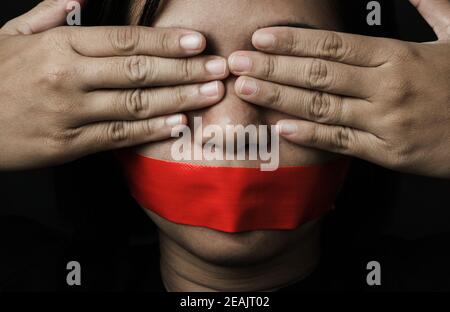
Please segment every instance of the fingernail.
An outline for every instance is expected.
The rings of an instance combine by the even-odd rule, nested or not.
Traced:
[[[269,33],[263,32],[256,32],[253,39],[253,43],[255,47],[263,49],[268,49],[274,47],[276,39],[274,35]]]
[[[252,80],[243,80],[240,87],[239,91],[241,94],[249,96],[254,94],[257,92],[258,88],[258,86],[256,82]]]
[[[205,66],[207,71],[212,75],[217,76],[221,76],[225,74],[226,68],[226,61],[223,59],[214,59],[216,60],[211,60],[207,62]]]
[[[202,45],[202,38],[200,35],[196,34],[190,34],[183,36],[180,40],[180,44],[182,48],[189,51],[193,51],[201,49]]]
[[[203,85],[203,86],[200,87],[200,93],[205,96],[210,97],[214,97],[218,95],[219,91],[219,85],[217,81],[213,82],[211,82]]]
[[[250,71],[252,66],[252,62],[250,58],[246,56],[238,55],[234,55],[230,60],[230,67],[232,71],[239,72],[248,72]]]
[[[171,127],[183,124],[183,116],[181,115],[173,115],[175,116],[168,117],[166,120],[166,124]]]
[[[298,130],[298,126],[292,123],[284,122],[278,124],[279,133],[282,135],[290,135],[296,133]]]

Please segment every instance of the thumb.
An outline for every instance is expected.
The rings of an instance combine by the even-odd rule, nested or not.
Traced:
[[[410,0],[411,3],[416,7],[419,12],[425,19],[432,28],[440,40],[450,39],[450,0]]]
[[[42,32],[58,26],[64,25],[66,21],[67,13],[73,9],[73,3],[76,2],[83,5],[84,0],[44,0],[30,11],[12,20],[5,24],[1,31],[7,34],[13,35],[20,34],[27,35]]]

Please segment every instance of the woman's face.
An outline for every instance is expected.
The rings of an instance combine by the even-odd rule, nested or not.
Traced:
[[[205,54],[222,56],[226,58],[232,53],[239,50],[255,50],[251,43],[252,34],[259,28],[271,26],[294,24],[306,24],[320,28],[331,29],[338,29],[338,22],[335,16],[335,11],[329,3],[334,1],[324,0],[226,0],[221,1],[199,0],[166,0],[163,4],[153,25],[155,27],[176,27],[192,29],[203,33],[207,39],[207,47]],[[188,113],[192,129],[194,117],[202,117],[203,129],[210,125],[217,125],[221,127],[228,125],[275,125],[280,119],[287,119],[287,115],[259,107],[245,102],[236,96],[234,86],[237,77],[232,75],[224,82],[226,89],[226,94],[222,101],[213,107],[204,110]],[[331,158],[329,154],[297,146],[285,140],[280,140],[280,166],[295,166],[323,162]],[[151,144],[139,149],[139,153],[151,157],[167,160],[172,160],[171,149],[174,140]],[[260,167],[258,162],[236,161],[228,161],[204,162],[205,165],[233,166],[248,167]],[[137,0],[132,11],[138,13],[145,1]]]
[[[225,57],[238,50],[254,50],[251,43],[252,34],[259,28],[292,24],[305,24],[324,29],[340,30],[340,23],[334,2],[329,0],[168,0],[163,2],[153,26],[158,27],[176,27],[192,29],[203,33],[207,40],[207,49],[204,54],[219,55]],[[149,211],[151,217],[165,234],[195,253],[199,253],[206,257],[213,254],[217,260],[221,254],[232,255],[245,258],[245,253],[252,253],[254,257],[259,252],[268,256],[299,237],[302,230],[288,232],[268,231],[233,235],[216,232],[211,230],[173,224],[160,218]],[[289,118],[285,115],[274,111],[264,109],[245,102],[236,95],[234,89],[235,77],[231,75],[225,82],[226,94],[222,101],[213,107],[200,111],[188,113],[191,123],[193,118],[199,116],[203,118],[203,127],[210,125],[275,125],[279,120]],[[324,162],[336,156],[315,150],[300,147],[281,139],[280,144],[280,166],[296,166]],[[154,158],[172,161],[171,146],[174,140],[144,145],[137,153]],[[145,1],[135,0],[132,10],[131,19],[133,25],[137,23]],[[246,161],[221,161],[213,165],[251,167],[260,165]],[[240,235],[245,235],[245,245],[252,244],[253,248],[244,248],[249,251],[241,250],[243,245],[239,240]],[[207,166],[212,162],[205,162]]]

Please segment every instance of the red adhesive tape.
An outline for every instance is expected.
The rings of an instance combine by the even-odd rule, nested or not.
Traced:
[[[299,167],[282,167],[275,171],[265,172],[257,168],[213,167],[171,162],[149,158],[130,152],[125,152],[119,155],[132,195],[141,206],[174,223],[210,228],[215,230],[232,233],[257,230],[292,230],[307,222],[320,217],[330,211],[347,172],[348,161],[341,160],[319,165]]]

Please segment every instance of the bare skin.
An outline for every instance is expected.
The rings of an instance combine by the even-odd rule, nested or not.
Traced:
[[[358,157],[394,170],[433,177],[450,178],[450,0],[410,0],[433,28],[439,40],[431,43],[411,43],[388,39],[357,36],[334,32],[288,28],[269,28],[256,31],[252,37],[253,45],[259,52],[239,51],[229,57],[230,70],[235,75],[241,76],[236,83],[236,92],[242,99],[257,105],[289,114],[300,118],[281,120],[278,124],[285,139],[302,146],[312,147],[336,153]]]
[[[233,239],[235,244],[243,244],[242,248],[255,253],[255,261],[249,258],[243,261],[230,254],[224,257],[219,250],[217,262],[211,261],[214,251],[209,249],[210,254],[203,258],[195,250],[192,252],[176,242],[162,231],[160,233],[161,259],[161,272],[166,289],[171,292],[186,291],[190,292],[207,291],[221,292],[236,291],[256,292],[263,291],[274,291],[292,284],[305,278],[315,270],[320,256],[319,244],[320,228],[315,223],[311,223],[291,232],[278,233],[273,236],[279,235],[279,239],[286,241],[285,246],[279,250],[268,250],[272,255],[264,261],[257,260],[263,257],[264,251],[259,249],[259,244],[252,245],[252,236],[264,236],[263,231],[250,233],[236,234]],[[203,231],[205,235],[219,244],[228,242],[225,238],[216,237],[208,231]],[[210,248],[205,242],[203,246]],[[271,240],[267,240],[268,245]]]
[[[7,23],[0,31],[0,73],[2,77],[0,89],[0,170],[20,170],[50,166],[67,162],[92,153],[136,145],[169,138],[173,126],[187,123],[187,119],[183,111],[205,108],[218,102],[224,96],[224,85],[219,81],[229,75],[225,58],[197,56],[204,50],[206,44],[204,36],[197,32],[183,29],[161,29],[138,27],[96,27],[92,28],[58,27],[65,22],[67,1],[57,1],[45,0],[30,12]]]
[[[275,290],[300,280],[312,272],[319,262],[320,222],[312,222],[291,231],[255,231],[233,234],[226,233],[205,228],[176,224],[162,218],[146,209],[147,213],[160,229],[161,269],[164,283],[168,291],[266,291]],[[251,40],[253,32],[259,28],[269,25],[279,25],[287,23],[304,23],[327,29],[339,29],[341,23],[336,16],[332,1],[324,0],[317,1],[279,0],[225,0],[221,1],[199,0],[165,0],[152,27],[179,27],[191,29],[201,32],[207,39],[206,54],[218,55],[227,58],[235,51],[243,49],[251,49]],[[272,125],[289,116],[272,110],[267,110],[240,99],[235,92],[236,76],[230,76],[224,80],[225,96],[216,105],[197,111],[187,113],[191,127],[193,118],[198,116],[203,118],[204,125]],[[293,166],[322,163],[336,158],[336,155],[298,146],[286,140],[280,142],[280,166]],[[146,156],[173,161],[170,151],[172,140],[157,142],[145,145],[135,151]],[[251,167],[260,165],[252,161],[229,161],[199,162],[205,165]],[[132,12],[138,12],[144,1],[136,1]],[[132,14],[132,24],[139,19]],[[188,203],[179,209],[190,209]]]

